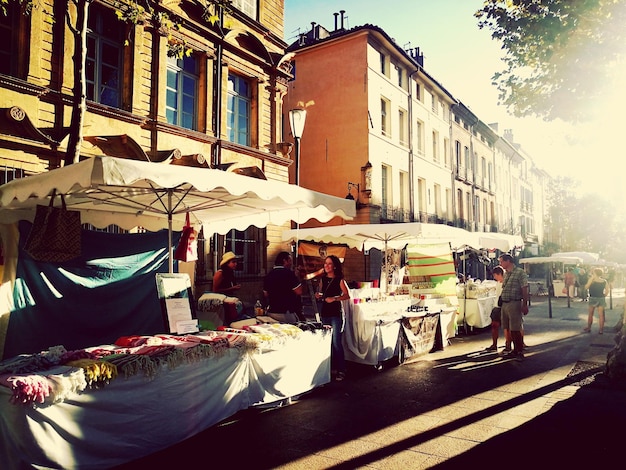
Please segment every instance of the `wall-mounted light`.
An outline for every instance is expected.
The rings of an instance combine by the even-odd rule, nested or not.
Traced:
[[[356,188],[357,192],[357,196],[356,200],[358,204],[359,200],[360,190],[360,184],[348,182],[347,185],[348,190],[348,194],[346,195],[345,199],[351,200],[355,200],[355,199],[351,192],[352,188]]]

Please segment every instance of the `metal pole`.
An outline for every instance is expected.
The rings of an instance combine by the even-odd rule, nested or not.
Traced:
[[[298,187],[300,184],[300,140],[299,136],[294,138],[295,144],[295,151],[296,155],[295,162],[295,183]]]
[[[552,298],[553,286],[552,281],[553,283],[552,274],[552,268],[550,265],[548,268],[548,300],[549,314],[549,318],[552,318]]]
[[[171,275],[173,272],[173,263],[172,242],[172,225],[173,227],[172,220],[172,191],[170,188],[168,191],[168,271]]]

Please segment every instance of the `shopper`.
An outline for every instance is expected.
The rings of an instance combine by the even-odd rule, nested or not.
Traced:
[[[501,313],[500,298],[502,291],[502,284],[504,276],[504,269],[500,266],[495,266],[492,273],[494,280],[497,281],[496,290],[496,297],[498,305],[492,309],[491,316],[491,323],[492,345],[486,348],[485,351],[497,351],[497,343],[499,336],[499,331],[501,323]],[[504,329],[505,343],[509,345],[509,349],[511,344],[509,329]]]
[[[594,310],[598,308],[599,326],[599,334],[603,334],[603,330],[605,321],[605,313],[606,301],[605,297],[608,290],[608,282],[602,277],[603,273],[602,268],[594,268],[592,271],[592,275],[585,286],[589,294],[588,316],[587,327],[583,329],[584,332],[589,333],[593,322],[594,314]]]
[[[529,309],[528,300],[529,296],[528,277],[523,269],[515,266],[512,255],[505,253],[499,257],[500,264],[505,272],[502,288],[502,307],[501,311],[502,319],[502,328],[509,329],[513,345],[513,350],[505,355],[518,360],[523,360],[523,349],[522,320],[523,316],[527,314]]]
[[[233,296],[241,287],[241,285],[237,283],[234,273],[238,262],[238,256],[231,251],[224,253],[220,263],[220,269],[214,274],[212,287],[214,292],[223,294],[229,296]]]
[[[302,311],[302,306],[301,297],[303,288],[301,282],[297,277],[292,268],[293,264],[293,260],[290,252],[282,251],[275,258],[274,268],[266,275],[263,285],[263,292],[267,302],[267,315],[279,321],[287,323],[295,323],[299,321],[305,321]]]
[[[334,255],[328,255],[324,261],[324,274],[321,280],[320,287],[315,296],[317,300],[322,300],[321,317],[323,324],[328,325],[332,327],[331,372],[337,381],[342,381],[345,377],[345,363],[342,338],[345,322],[344,312],[341,301],[350,299],[348,287],[344,278],[342,266],[338,257]]]

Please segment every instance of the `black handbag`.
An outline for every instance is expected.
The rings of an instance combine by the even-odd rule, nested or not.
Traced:
[[[67,211],[64,197],[61,193],[61,207],[54,207],[54,200],[57,192],[53,189],[49,205],[37,205],[33,224],[24,246],[24,251],[37,261],[59,263],[71,260],[81,256],[81,237],[82,231],[79,211]]]

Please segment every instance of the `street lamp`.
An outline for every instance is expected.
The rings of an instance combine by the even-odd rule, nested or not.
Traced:
[[[298,185],[300,184],[299,172],[300,168],[300,139],[303,133],[306,117],[306,110],[302,109],[293,109],[289,111],[289,118],[291,130],[295,143],[295,184]]]

